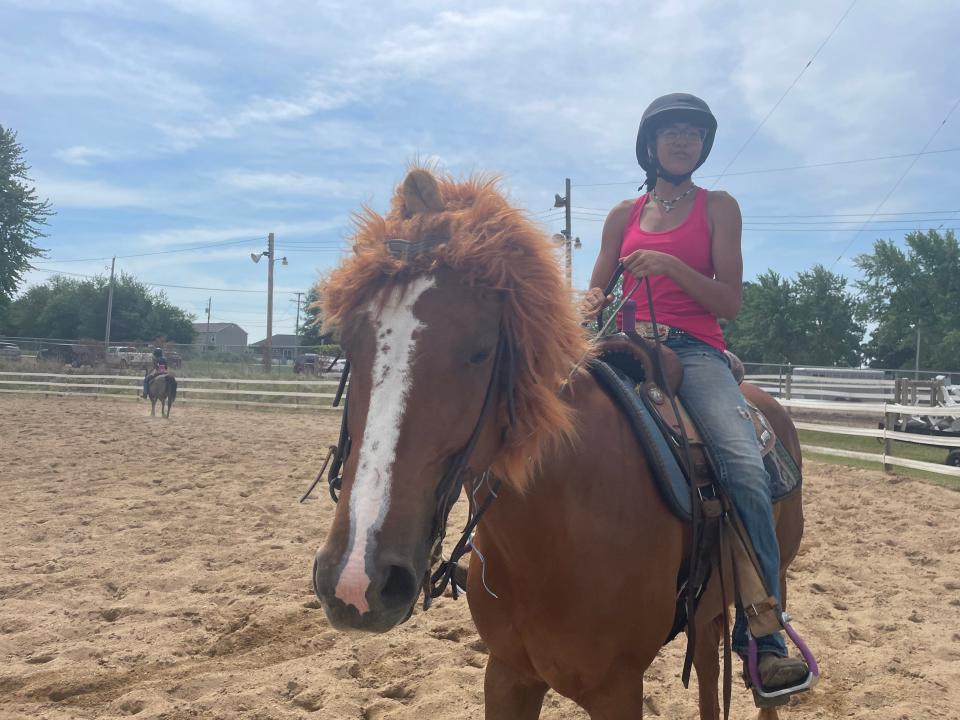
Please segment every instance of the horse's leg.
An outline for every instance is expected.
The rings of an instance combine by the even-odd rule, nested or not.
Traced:
[[[712,619],[702,620],[698,618],[696,640],[693,662],[696,673],[700,716],[700,720],[718,720],[720,716],[720,705],[718,699],[718,687],[720,676],[720,660],[718,654],[718,649],[723,629],[723,615],[717,615]]]
[[[484,687],[485,719],[490,720],[535,720],[539,718],[543,699],[549,687],[545,682],[532,680],[519,674],[515,670],[490,654],[487,662]]]
[[[636,720],[643,717],[643,675],[626,672],[609,678],[603,687],[591,692],[579,702],[587,712],[591,720]]]
[[[150,396],[151,406],[151,417],[155,417],[155,412],[156,398],[152,396]]]

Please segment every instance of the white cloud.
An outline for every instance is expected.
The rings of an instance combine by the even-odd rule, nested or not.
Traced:
[[[296,173],[279,173],[232,170],[221,176],[221,181],[229,186],[245,190],[267,191],[279,193],[316,196],[323,198],[351,196],[345,185],[340,181],[317,176],[313,176]]]
[[[125,187],[97,180],[71,180],[48,177],[37,177],[35,183],[38,196],[49,199],[54,208],[89,208],[154,207],[157,199],[142,189]]]
[[[260,242],[266,246],[268,232],[274,232],[278,242],[290,237],[313,236],[334,233],[349,228],[350,220],[343,215],[325,220],[314,220],[298,222],[290,222],[265,220],[262,225],[243,225],[233,226],[178,228],[140,233],[135,236],[135,241],[152,250],[167,246],[186,245],[195,245],[232,240],[249,239],[253,242]]]
[[[106,149],[82,145],[76,145],[54,152],[54,156],[69,164],[76,165],[88,165],[98,160],[108,159],[112,157],[112,153]]]

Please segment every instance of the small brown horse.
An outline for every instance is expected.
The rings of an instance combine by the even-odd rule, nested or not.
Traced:
[[[459,183],[416,168],[405,180],[385,218],[368,211],[358,219],[353,255],[331,275],[325,289],[326,318],[338,326],[351,371],[346,429],[353,443],[343,467],[342,490],[334,522],[314,564],[314,587],[332,624],[383,633],[409,617],[427,575],[445,499],[442,487],[451,464],[463,463],[466,445],[471,478],[489,468],[503,485],[477,529],[468,582],[469,608],[489,651],[485,683],[486,718],[500,720],[535,720],[549,687],[574,700],[596,720],[633,720],[643,715],[643,674],[662,646],[674,620],[677,573],[688,549],[687,526],[667,509],[627,420],[588,372],[576,368],[590,350],[548,240],[524,213],[510,206],[489,178]],[[718,718],[718,646],[723,606],[715,580],[698,609],[696,655],[701,718]],[[776,508],[784,569],[797,552],[803,524],[799,492]],[[799,443],[789,417],[770,396],[745,385],[744,392],[761,408],[799,462]],[[466,489],[480,499],[492,492],[488,484],[465,481]],[[764,710],[760,718],[777,718],[776,710]]]
[[[169,419],[170,410],[176,397],[177,389],[177,382],[175,376],[168,372],[157,375],[149,382],[148,389],[148,396],[151,403],[151,417],[155,417],[155,408],[157,401],[161,401],[161,415]]]

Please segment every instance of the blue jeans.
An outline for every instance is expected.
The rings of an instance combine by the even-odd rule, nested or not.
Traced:
[[[688,412],[694,420],[717,465],[721,484],[731,499],[750,538],[767,588],[780,604],[780,554],[776,535],[768,476],[761,457],[754,427],[745,410],[746,402],[722,352],[691,336],[684,334],[671,334],[665,344],[678,355],[684,369],[684,377],[678,393]],[[745,656],[747,648],[747,621],[738,600],[733,635],[733,650]],[[782,632],[757,638],[758,652],[787,656]]]

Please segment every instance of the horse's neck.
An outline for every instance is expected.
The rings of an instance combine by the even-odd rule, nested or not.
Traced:
[[[570,395],[570,403],[575,408],[578,434],[573,443],[561,443],[545,456],[529,488],[523,492],[507,487],[501,492],[484,521],[497,542],[521,543],[533,541],[532,535],[562,533],[571,538],[579,533],[586,539],[597,533],[588,523],[577,527],[569,527],[569,519],[574,517],[591,518],[597,523],[613,522],[629,515],[629,524],[644,523],[651,513],[669,514],[654,486],[649,469],[628,422],[603,389],[589,376],[577,378]]]

